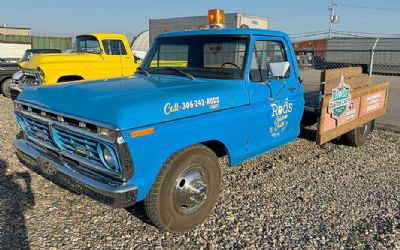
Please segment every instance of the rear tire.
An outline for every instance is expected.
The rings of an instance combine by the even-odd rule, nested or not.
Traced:
[[[12,82],[12,80],[11,79],[8,79],[4,80],[1,86],[1,90],[4,96],[8,98],[11,98],[11,95],[10,86]]]
[[[365,142],[369,134],[373,131],[375,124],[375,120],[373,120],[356,128],[350,131],[344,135],[344,137],[349,145],[358,147],[363,145]]]
[[[214,152],[204,145],[194,145],[178,152],[171,156],[162,168],[145,200],[145,207],[147,215],[155,225],[162,230],[173,232],[183,232],[192,229],[204,221],[208,216],[218,198],[221,180],[221,172],[218,160]]]

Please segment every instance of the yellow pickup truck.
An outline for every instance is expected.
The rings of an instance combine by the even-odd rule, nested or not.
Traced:
[[[21,71],[14,74],[12,83],[10,88],[12,97],[16,97],[23,88],[40,85],[46,85],[81,80],[90,80],[120,77],[132,75],[136,70],[139,65],[133,56],[126,36],[119,34],[112,34],[94,33],[92,34],[85,34],[77,36],[75,46],[71,52],[65,53],[34,55],[30,61],[21,66]]]

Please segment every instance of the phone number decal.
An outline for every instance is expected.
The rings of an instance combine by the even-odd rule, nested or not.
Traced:
[[[218,97],[211,97],[209,98],[192,100],[179,103],[169,103],[169,102],[164,105],[164,114],[167,115],[178,112],[183,110],[187,110],[208,106],[210,110],[211,109],[215,109],[219,108],[220,98]]]

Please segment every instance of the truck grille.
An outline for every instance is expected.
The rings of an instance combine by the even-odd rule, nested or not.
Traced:
[[[15,79],[12,81],[16,84],[18,84],[22,87],[27,86],[34,86],[41,85],[42,81],[40,76],[38,72],[30,71],[25,71],[21,72],[23,73],[21,77],[19,79]]]
[[[85,165],[90,167],[97,172],[99,171],[114,176],[119,176],[122,172],[121,163],[116,149],[113,143],[107,142],[85,134],[85,132],[79,133],[71,131],[62,123],[52,120],[48,120],[44,118],[38,118],[34,115],[28,115],[24,113],[17,113],[17,118],[20,125],[24,132],[28,135],[28,139],[32,141],[40,146],[49,148],[65,156],[82,163]],[[111,153],[114,158],[115,165],[111,167],[108,164],[105,160],[102,149],[106,148],[113,153]]]
[[[53,147],[57,146],[55,145],[51,135],[49,124],[43,121],[31,118],[32,117],[18,115],[18,120],[21,126],[28,135],[32,137],[40,140],[49,145]]]
[[[97,142],[90,138],[78,135],[60,127],[54,126],[53,128],[55,140],[61,149],[66,151],[72,154],[77,154],[81,156],[81,157],[85,157],[90,159],[94,161],[98,164],[102,164],[101,158],[97,149]]]

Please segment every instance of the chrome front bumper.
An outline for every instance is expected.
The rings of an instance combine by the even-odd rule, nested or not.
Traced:
[[[15,73],[14,74],[12,78],[12,82],[10,86],[10,89],[12,93],[13,97],[16,97],[23,89],[28,87],[39,86],[42,84],[42,80],[40,77],[39,73],[30,71],[29,71],[22,70]],[[30,77],[30,80],[27,80],[26,77]]]
[[[59,160],[48,156],[41,150],[45,150],[38,147],[34,144],[23,139],[16,140],[17,156],[21,162],[42,175],[58,184],[74,191],[85,195],[98,201],[109,205],[113,207],[127,207],[133,205],[136,201],[137,187],[126,183],[106,181],[105,179],[97,179],[94,177],[90,177],[79,172],[70,167],[67,162],[62,162]]]

